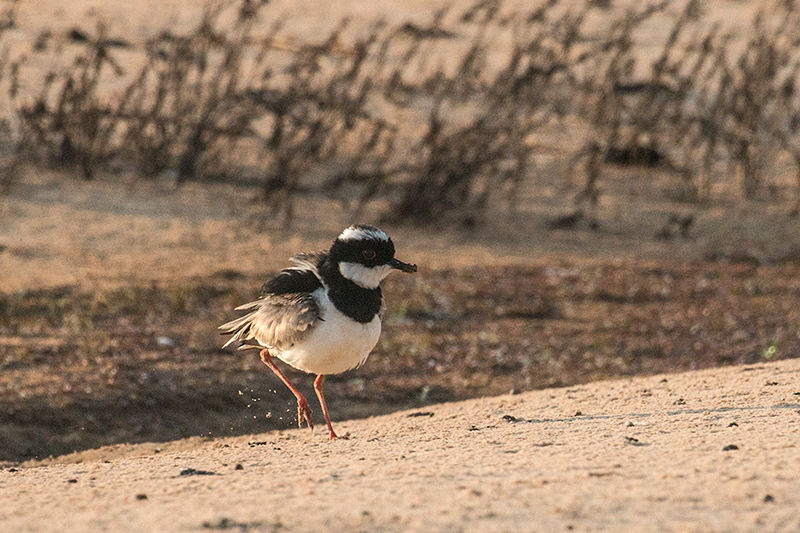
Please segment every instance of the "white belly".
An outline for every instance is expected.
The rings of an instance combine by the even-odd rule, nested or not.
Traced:
[[[272,354],[296,369],[315,374],[334,374],[343,372],[363,364],[371,351],[377,343],[381,330],[381,320],[377,315],[370,323],[362,324],[350,319],[335,308],[328,298],[324,289],[319,289],[313,294],[320,301],[322,320],[314,328],[309,337],[288,350]]]

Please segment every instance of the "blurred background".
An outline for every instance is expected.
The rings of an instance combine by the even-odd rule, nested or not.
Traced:
[[[257,297],[261,284],[294,254],[327,247],[353,221],[379,225],[393,237],[400,259],[420,265],[417,276],[390,276],[383,286],[389,305],[380,342],[363,368],[325,380],[333,420],[341,420],[438,402],[612,378],[797,357],[800,346],[798,295],[800,291],[800,8],[795,1],[738,0],[641,2],[632,0],[461,1],[231,1],[1,0],[0,5],[0,464],[88,450],[105,445],[257,433],[296,425],[295,401],[253,353],[223,352],[216,326],[236,316],[233,307]],[[310,394],[312,377],[287,369],[289,377]]]

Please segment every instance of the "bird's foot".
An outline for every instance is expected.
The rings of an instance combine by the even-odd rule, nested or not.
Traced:
[[[313,430],[313,426],[312,413],[310,408],[305,398],[301,397],[298,400],[298,426],[302,427],[304,421],[306,422],[309,428]]]

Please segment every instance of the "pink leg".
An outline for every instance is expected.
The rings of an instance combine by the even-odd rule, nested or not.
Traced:
[[[320,402],[329,432],[330,439],[336,439],[337,437],[332,427],[326,403],[323,395],[322,386],[324,376],[321,374],[317,376],[314,382],[314,388]]]
[[[277,375],[296,397],[298,405],[298,424],[301,428],[304,420],[309,428],[313,430],[313,424],[311,410],[305,398],[300,392],[288,379],[272,360],[268,350],[264,349],[260,354],[263,362]]]

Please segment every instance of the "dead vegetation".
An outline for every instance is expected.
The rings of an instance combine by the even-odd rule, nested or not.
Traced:
[[[71,29],[71,48],[49,46],[53,33],[38,35],[31,54],[49,55],[53,68],[41,76],[21,76],[33,62],[5,51],[0,57],[2,81],[13,116],[2,117],[6,129],[4,187],[9,187],[21,162],[75,168],[87,180],[99,173],[131,169],[146,179],[161,176],[176,181],[214,179],[258,183],[262,202],[289,220],[298,194],[323,194],[338,197],[358,215],[372,201],[386,206],[385,215],[399,222],[480,224],[489,204],[504,204],[513,212],[521,185],[535,172],[536,159],[547,151],[533,140],[541,127],[568,119],[585,140],[566,154],[566,183],[575,184],[574,201],[581,210],[592,211],[600,198],[602,175],[607,165],[659,166],[680,179],[682,201],[711,200],[713,184],[721,184],[745,197],[787,198],[790,187],[772,178],[781,160],[793,161],[800,177],[800,117],[795,88],[800,70],[798,5],[792,0],[762,6],[745,34],[730,34],[706,19],[701,2],[693,0],[682,6],[666,0],[624,9],[596,1],[573,7],[551,0],[525,10],[506,15],[501,2],[480,1],[460,14],[448,9],[433,14],[429,25],[408,22],[392,28],[379,20],[353,34],[346,20],[319,42],[296,43],[283,37],[280,22],[269,23],[269,4],[249,1],[210,5],[195,29],[179,36],[167,30],[139,47],[111,37],[106,26]],[[655,17],[672,28],[654,59],[644,59],[637,49],[637,32]],[[22,79],[42,79],[40,86],[19,90]],[[0,33],[14,24],[13,7],[6,15]]]

